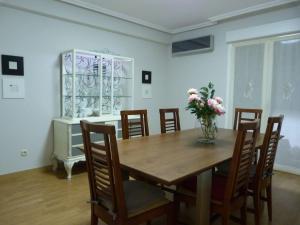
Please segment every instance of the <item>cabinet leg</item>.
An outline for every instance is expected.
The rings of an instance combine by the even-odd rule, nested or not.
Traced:
[[[67,173],[67,179],[71,179],[72,173],[72,168],[74,164],[74,162],[71,162],[65,161],[64,164],[65,169]]]
[[[52,159],[52,168],[53,172],[56,172],[58,167],[58,161],[54,156]]]

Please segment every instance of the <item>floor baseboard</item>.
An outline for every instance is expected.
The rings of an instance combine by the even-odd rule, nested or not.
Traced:
[[[296,175],[300,175],[300,169],[298,168],[293,167],[284,165],[276,164],[274,164],[274,170],[275,170],[291,173]]]

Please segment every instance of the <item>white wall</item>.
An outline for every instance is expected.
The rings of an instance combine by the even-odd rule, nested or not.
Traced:
[[[26,99],[3,99],[0,94],[0,174],[44,166],[50,164],[50,158],[52,151],[53,132],[52,119],[60,116],[60,52],[74,48],[89,50],[97,50],[108,49],[121,55],[135,58],[135,97],[134,102],[136,108],[147,108],[149,111],[150,133],[159,133],[159,123],[158,108],[164,105],[163,91],[167,72],[167,45],[162,43],[168,38],[165,34],[150,30],[142,34],[145,29],[133,24],[129,30],[129,35],[118,32],[123,29],[123,20],[119,24],[119,29],[115,26],[116,32],[110,32],[95,26],[90,27],[59,19],[51,18],[27,11],[19,10],[19,7],[5,7],[0,5],[0,54],[24,56]],[[141,73],[143,69],[152,71],[152,77],[153,98],[145,100],[141,98]],[[103,17],[97,14],[73,7],[69,8],[67,15],[72,19],[80,15],[85,18],[97,20],[103,23]],[[23,147],[30,150],[27,157],[20,157],[20,151]],[[135,34],[139,36],[148,34],[152,41],[141,38],[134,38]],[[46,3],[45,7],[49,7],[50,1],[42,1]],[[59,3],[52,1],[56,9]],[[37,4],[42,11],[42,5]],[[2,94],[2,85],[0,85],[0,91]]]
[[[256,15],[251,15],[247,17],[237,19],[224,22],[212,27],[181,33],[173,36],[171,40],[177,41],[210,34],[214,35],[215,41],[215,51],[207,53],[183,56],[172,57],[169,49],[169,61],[168,70],[169,90],[167,95],[169,100],[167,103],[170,106],[180,106],[181,114],[181,121],[183,129],[190,128],[198,124],[193,115],[184,109],[187,104],[187,89],[192,87],[197,88],[207,85],[210,80],[215,84],[216,94],[224,98],[226,105],[227,82],[228,49],[226,41],[226,33],[230,31],[274,22],[299,17],[300,15],[300,4],[291,7]],[[225,117],[223,116],[218,118],[218,126],[223,127],[225,123]]]

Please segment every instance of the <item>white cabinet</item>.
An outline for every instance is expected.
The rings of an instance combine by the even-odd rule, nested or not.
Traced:
[[[133,88],[134,66],[134,59],[126,57],[105,54],[94,52],[73,49],[62,54],[62,96],[61,101],[62,116],[70,118],[100,117],[104,115],[119,115],[121,110],[132,109],[133,105]]]
[[[68,175],[68,179],[71,179],[72,170],[74,163],[81,161],[85,161],[85,156],[81,149],[80,149],[83,145],[82,135],[80,125],[80,119],[68,119],[58,118],[54,120],[54,151],[53,166],[53,170],[56,170],[58,161],[63,162],[66,171]],[[97,123],[102,124],[110,124],[115,125],[117,138],[122,138],[121,124],[120,120],[120,116],[105,116],[95,119],[88,119],[88,121]],[[103,141],[102,136],[92,136],[93,141]]]
[[[54,146],[53,169],[56,170],[58,160],[63,162],[70,180],[74,163],[81,161],[85,161],[85,157],[80,148],[83,144],[80,126],[80,120],[86,120],[98,123],[115,125],[117,132],[117,138],[122,138],[120,118],[120,110],[133,109],[133,92],[134,60],[131,58],[105,54],[94,52],[75,49],[62,53],[61,84],[61,118],[54,119]],[[95,137],[97,141],[102,141],[101,138]]]

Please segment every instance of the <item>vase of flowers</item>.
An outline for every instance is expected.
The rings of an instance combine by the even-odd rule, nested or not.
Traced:
[[[216,116],[224,115],[225,111],[223,104],[222,106],[223,100],[221,97],[214,97],[215,91],[214,86],[210,81],[208,85],[209,86],[200,88],[199,93],[197,89],[192,88],[188,90],[188,94],[189,94],[187,110],[190,110],[191,113],[196,115],[197,119],[200,121],[203,137],[199,139],[200,142],[207,143],[214,143],[217,130],[216,121],[215,123]]]

